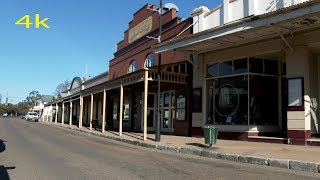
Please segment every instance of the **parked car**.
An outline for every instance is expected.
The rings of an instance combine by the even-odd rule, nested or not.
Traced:
[[[1,115],[5,117],[9,115],[7,113],[3,113],[5,114],[3,114]]]
[[[25,119],[28,120],[33,120],[38,121],[39,117],[38,113],[34,112],[29,112],[25,115]]]
[[[22,114],[21,117],[21,119],[26,119],[26,114]]]

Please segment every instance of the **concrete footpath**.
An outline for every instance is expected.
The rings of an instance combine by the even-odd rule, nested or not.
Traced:
[[[312,146],[301,146],[281,144],[254,142],[223,140],[218,139],[217,144],[210,148],[204,144],[204,139],[202,138],[185,137],[169,135],[161,135],[161,142],[154,142],[154,134],[148,134],[148,139],[145,141],[142,140],[142,133],[123,132],[122,137],[118,136],[118,132],[108,131],[102,134],[101,132],[94,130],[91,131],[84,127],[80,129],[76,126],[73,126],[42,122],[41,123],[57,127],[75,130],[88,134],[94,135],[142,147],[177,153],[186,154],[219,159],[233,161],[237,162],[254,164],[296,170],[320,173],[320,147]]]

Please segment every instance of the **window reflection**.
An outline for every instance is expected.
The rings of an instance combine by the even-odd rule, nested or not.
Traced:
[[[207,76],[210,77],[214,77],[218,76],[218,64],[211,64],[213,65],[209,65],[207,71]]]
[[[221,76],[225,75],[229,75],[232,74],[232,61],[227,61],[229,62],[224,62],[219,64],[219,75]]]

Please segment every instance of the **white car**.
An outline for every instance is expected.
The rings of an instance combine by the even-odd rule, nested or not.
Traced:
[[[3,114],[1,115],[5,117],[9,115],[7,113],[3,113],[5,114]]]
[[[25,119],[28,120],[33,120],[38,121],[39,116],[38,113],[34,112],[29,112],[25,115]]]

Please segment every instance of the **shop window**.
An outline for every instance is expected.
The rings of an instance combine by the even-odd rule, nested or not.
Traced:
[[[248,69],[247,58],[243,58],[245,59],[235,60],[234,63],[234,69],[233,73],[235,74],[244,73],[248,72]]]
[[[148,54],[148,55],[145,61],[144,66],[145,68],[150,67],[156,66],[155,65],[155,56],[152,54]]]
[[[175,104],[175,93],[173,91],[171,94],[171,106],[173,106],[174,108]]]
[[[133,60],[130,65],[129,68],[128,73],[131,73],[136,71],[137,69],[137,61]]]
[[[258,58],[250,58],[249,61],[250,72],[257,73],[258,73],[262,74],[263,72],[263,60]]]
[[[118,121],[118,102],[116,99],[113,103],[113,119],[114,121]]]
[[[130,118],[131,118],[130,113],[131,113],[130,100],[129,96],[125,96],[123,102],[123,121],[124,123],[129,122]]]
[[[165,93],[164,96],[164,107],[166,107],[170,106],[170,94],[169,93]]]
[[[274,75],[278,75],[278,61],[272,60],[266,60],[265,58],[264,63],[264,72],[265,74]]]
[[[209,110],[208,108],[207,123],[210,124],[231,124],[248,125],[248,81],[245,74],[244,76],[237,76],[233,77],[216,79],[208,81],[208,104]]]
[[[224,62],[219,64],[219,75],[221,76],[228,75],[232,74],[232,61],[227,61],[229,62]]]
[[[218,64],[211,64],[213,65],[208,65],[207,72],[207,76],[210,77],[214,77],[218,76]]]

